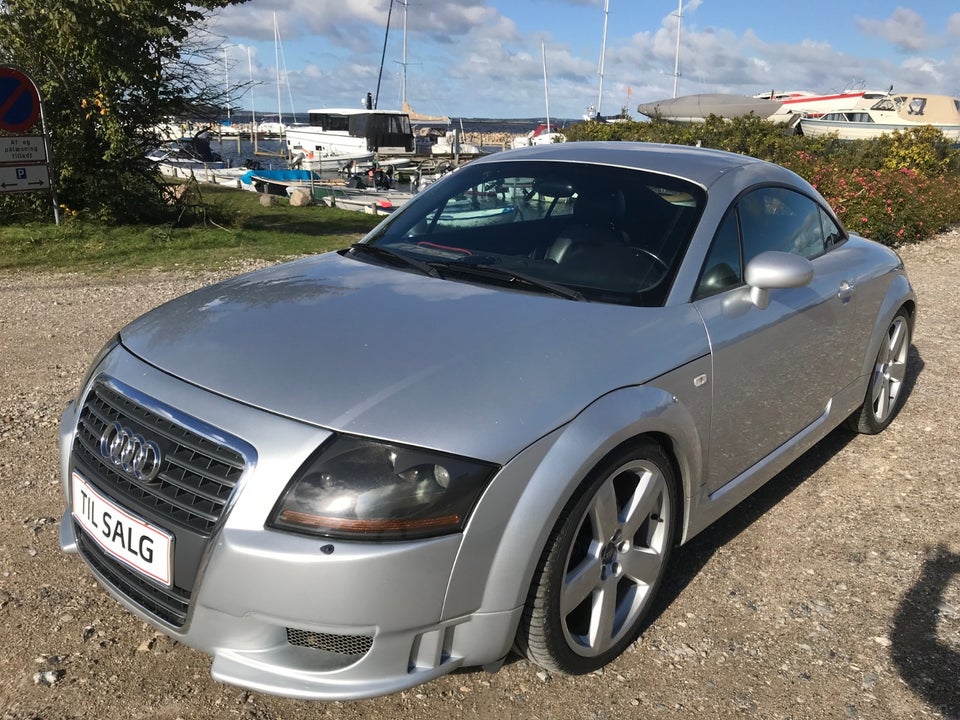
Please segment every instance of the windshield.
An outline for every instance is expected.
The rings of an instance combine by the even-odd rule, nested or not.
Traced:
[[[600,302],[653,306],[663,304],[704,205],[704,193],[699,187],[681,179],[636,170],[580,163],[548,161],[505,161],[464,166],[417,196],[364,241],[436,268],[444,279],[505,286],[535,293],[566,288],[568,297]]]

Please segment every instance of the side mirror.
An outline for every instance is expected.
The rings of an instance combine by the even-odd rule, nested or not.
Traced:
[[[745,273],[745,280],[750,289],[750,299],[758,309],[765,309],[769,304],[769,290],[774,289],[803,287],[811,282],[815,271],[810,260],[798,255],[777,251],[767,251],[757,255],[748,263]]]

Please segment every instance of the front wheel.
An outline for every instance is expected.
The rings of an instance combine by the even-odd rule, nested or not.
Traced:
[[[906,309],[901,308],[893,318],[884,337],[876,359],[863,404],[848,419],[847,424],[851,430],[866,434],[877,434],[887,427],[900,409],[904,398],[903,388],[906,377],[911,339],[911,323]]]
[[[637,637],[662,580],[676,532],[676,491],[673,467],[660,445],[646,439],[610,455],[591,473],[560,516],[546,546],[530,589],[516,644],[527,657],[547,669],[572,674],[582,674],[596,670],[615,658]]]

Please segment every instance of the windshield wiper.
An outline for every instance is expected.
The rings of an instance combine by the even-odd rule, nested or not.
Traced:
[[[526,273],[501,266],[497,266],[486,264],[474,264],[466,262],[451,262],[449,263],[431,263],[440,266],[446,271],[504,280],[510,283],[518,283],[568,299],[576,301],[586,301],[585,296],[575,289],[535,277]]]
[[[351,245],[350,250],[355,254],[364,253],[390,261],[396,264],[416,269],[423,274],[437,278],[441,277],[439,272],[436,268],[429,264],[383,246],[363,243],[355,243]]]

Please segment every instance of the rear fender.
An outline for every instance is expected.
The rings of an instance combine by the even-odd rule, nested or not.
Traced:
[[[881,301],[862,366],[861,373],[861,381],[864,385],[864,394],[866,390],[866,384],[873,372],[875,363],[882,343],[894,317],[901,307],[907,306],[912,330],[916,313],[916,300],[914,292],[905,274],[901,271],[894,278]]]

